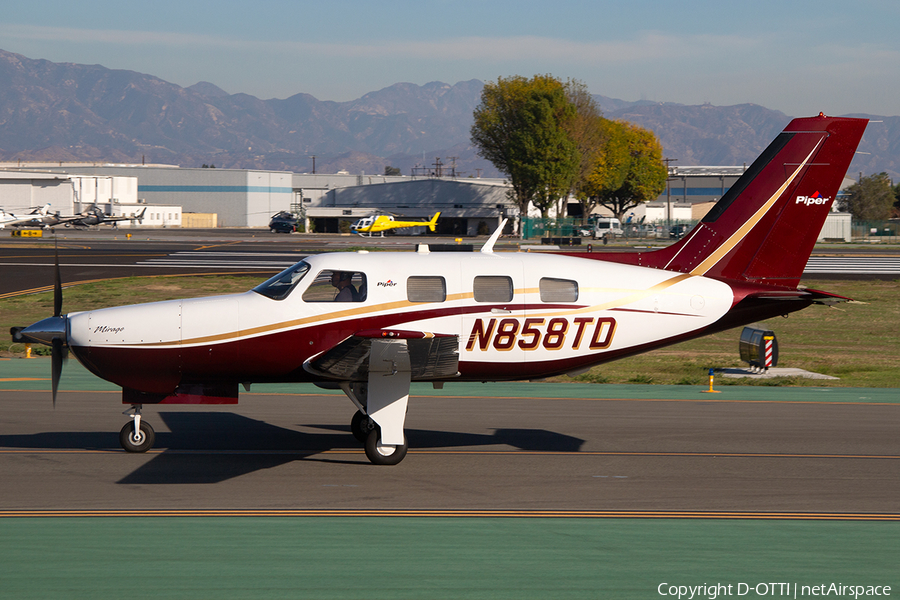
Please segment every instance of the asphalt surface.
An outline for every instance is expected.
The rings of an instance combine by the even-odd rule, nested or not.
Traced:
[[[0,391],[0,510],[381,510],[626,511],[676,511],[717,513],[894,514],[900,513],[900,449],[895,438],[900,422],[900,404],[834,402],[834,391],[827,402],[791,402],[791,390],[772,390],[770,398],[787,401],[760,401],[757,389],[729,387],[722,398],[686,389],[687,398],[582,398],[413,396],[406,426],[411,450],[400,466],[373,467],[348,431],[353,406],[340,394],[242,394],[240,405],[228,407],[145,407],[144,417],[157,431],[157,446],[144,456],[125,453],[118,445],[118,432],[124,423],[119,394],[111,391],[61,392],[56,410],[51,409],[47,391]],[[534,391],[543,395],[556,387],[536,386]],[[608,392],[607,386],[595,386],[597,396]]]

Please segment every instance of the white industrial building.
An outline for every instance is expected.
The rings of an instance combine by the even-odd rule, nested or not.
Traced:
[[[147,205],[172,208],[172,210],[147,211],[165,218],[176,213],[175,206],[185,213],[217,213],[218,226],[249,227],[267,226],[271,214],[289,208],[294,198],[290,172],[281,172],[206,168],[188,169],[165,165],[65,164],[45,167],[52,171],[74,174],[136,178],[137,182],[136,196]],[[152,222],[144,224],[175,226],[173,223]]]
[[[7,212],[26,213],[33,209],[49,205],[49,213],[67,216],[76,215],[96,206],[109,216],[133,216],[143,211],[145,216],[140,224],[127,221],[119,223],[119,227],[144,226],[168,226],[179,227],[181,223],[181,207],[150,204],[138,199],[138,181],[136,177],[102,175],[81,175],[19,170],[6,171],[0,170],[0,195],[2,206]]]
[[[75,214],[97,205],[108,215],[132,215],[146,207],[143,222],[138,227],[178,227],[188,223],[213,223],[219,227],[266,227],[273,214],[286,210],[305,216],[308,231],[344,233],[354,220],[376,213],[390,213],[412,220],[429,218],[440,210],[439,233],[455,235],[476,235],[493,229],[503,217],[516,217],[519,211],[510,197],[510,184],[500,179],[391,176],[340,173],[334,174],[300,174],[278,171],[201,168],[181,168],[169,165],[125,165],[90,163],[0,163],[0,206],[10,212],[24,212],[50,203],[52,212]],[[712,206],[744,172],[744,167],[670,167],[668,188],[656,201],[634,208],[633,220],[648,223],[683,222],[701,218],[701,207]],[[827,225],[822,237],[850,239],[845,226]],[[212,215],[212,220],[189,218],[200,215]],[[580,206],[570,200],[569,209]]]

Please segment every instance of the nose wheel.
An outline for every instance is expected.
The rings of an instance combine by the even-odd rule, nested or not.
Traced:
[[[153,445],[155,441],[155,433],[152,427],[146,422],[141,420],[141,409],[140,405],[133,405],[131,409],[122,414],[130,415],[133,421],[127,424],[121,429],[119,437],[121,446],[128,452],[135,453],[140,453],[147,452]]]

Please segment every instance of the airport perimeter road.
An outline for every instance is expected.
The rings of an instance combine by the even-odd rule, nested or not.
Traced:
[[[0,243],[0,297],[51,289],[57,244],[64,286],[102,279],[138,276],[224,273],[258,275],[261,280],[284,269],[311,253],[355,250],[364,248],[374,250],[415,250],[417,244],[446,245],[470,244],[477,248],[484,242],[484,238],[459,239],[431,236],[395,236],[364,238],[354,235],[316,234],[290,235],[274,234],[258,229],[177,230],[135,230],[131,231],[105,229],[97,231],[65,231],[39,238],[8,238]],[[836,251],[831,248],[816,251],[804,274],[817,278],[840,277],[900,278],[900,251],[893,247],[873,248],[850,247]],[[500,251],[552,248],[541,246],[539,240],[528,242],[506,237],[497,245]],[[598,254],[606,251],[639,250],[636,246],[601,245],[591,244],[592,250]],[[587,251],[587,244],[560,250]]]
[[[58,251],[63,284],[68,285],[103,279],[138,276],[223,273],[258,275],[261,281],[295,263],[311,253],[354,250],[365,247],[375,250],[414,250],[423,237],[393,237],[365,239],[355,236],[327,235],[292,235],[272,234],[265,230],[237,229],[233,230],[135,230],[129,239],[124,231],[67,231],[56,237],[49,233],[43,238],[10,238],[0,243],[0,297],[17,293],[52,289],[56,247]],[[457,243],[449,238],[428,238],[429,243]]]
[[[118,447],[117,433],[125,422],[117,391],[63,391],[53,411],[47,391],[13,391],[35,383],[8,378],[0,395],[0,510],[277,511],[333,510],[510,511],[513,517],[535,511],[612,511],[634,516],[671,512],[711,515],[796,515],[858,518],[900,517],[900,455],[895,437],[900,423],[900,406],[886,390],[827,390],[815,397],[816,390],[730,388],[715,397],[693,388],[519,384],[515,386],[448,385],[443,395],[413,395],[406,426],[411,451],[397,467],[371,466],[348,431],[353,408],[344,396],[308,390],[302,394],[245,393],[235,407],[145,407],[144,416],[157,430],[157,446],[150,454],[128,455]]]

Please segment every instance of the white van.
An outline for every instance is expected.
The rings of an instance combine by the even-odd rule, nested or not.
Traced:
[[[601,239],[608,236],[620,236],[624,233],[621,227],[620,221],[614,217],[596,217],[593,235],[593,239]]]

